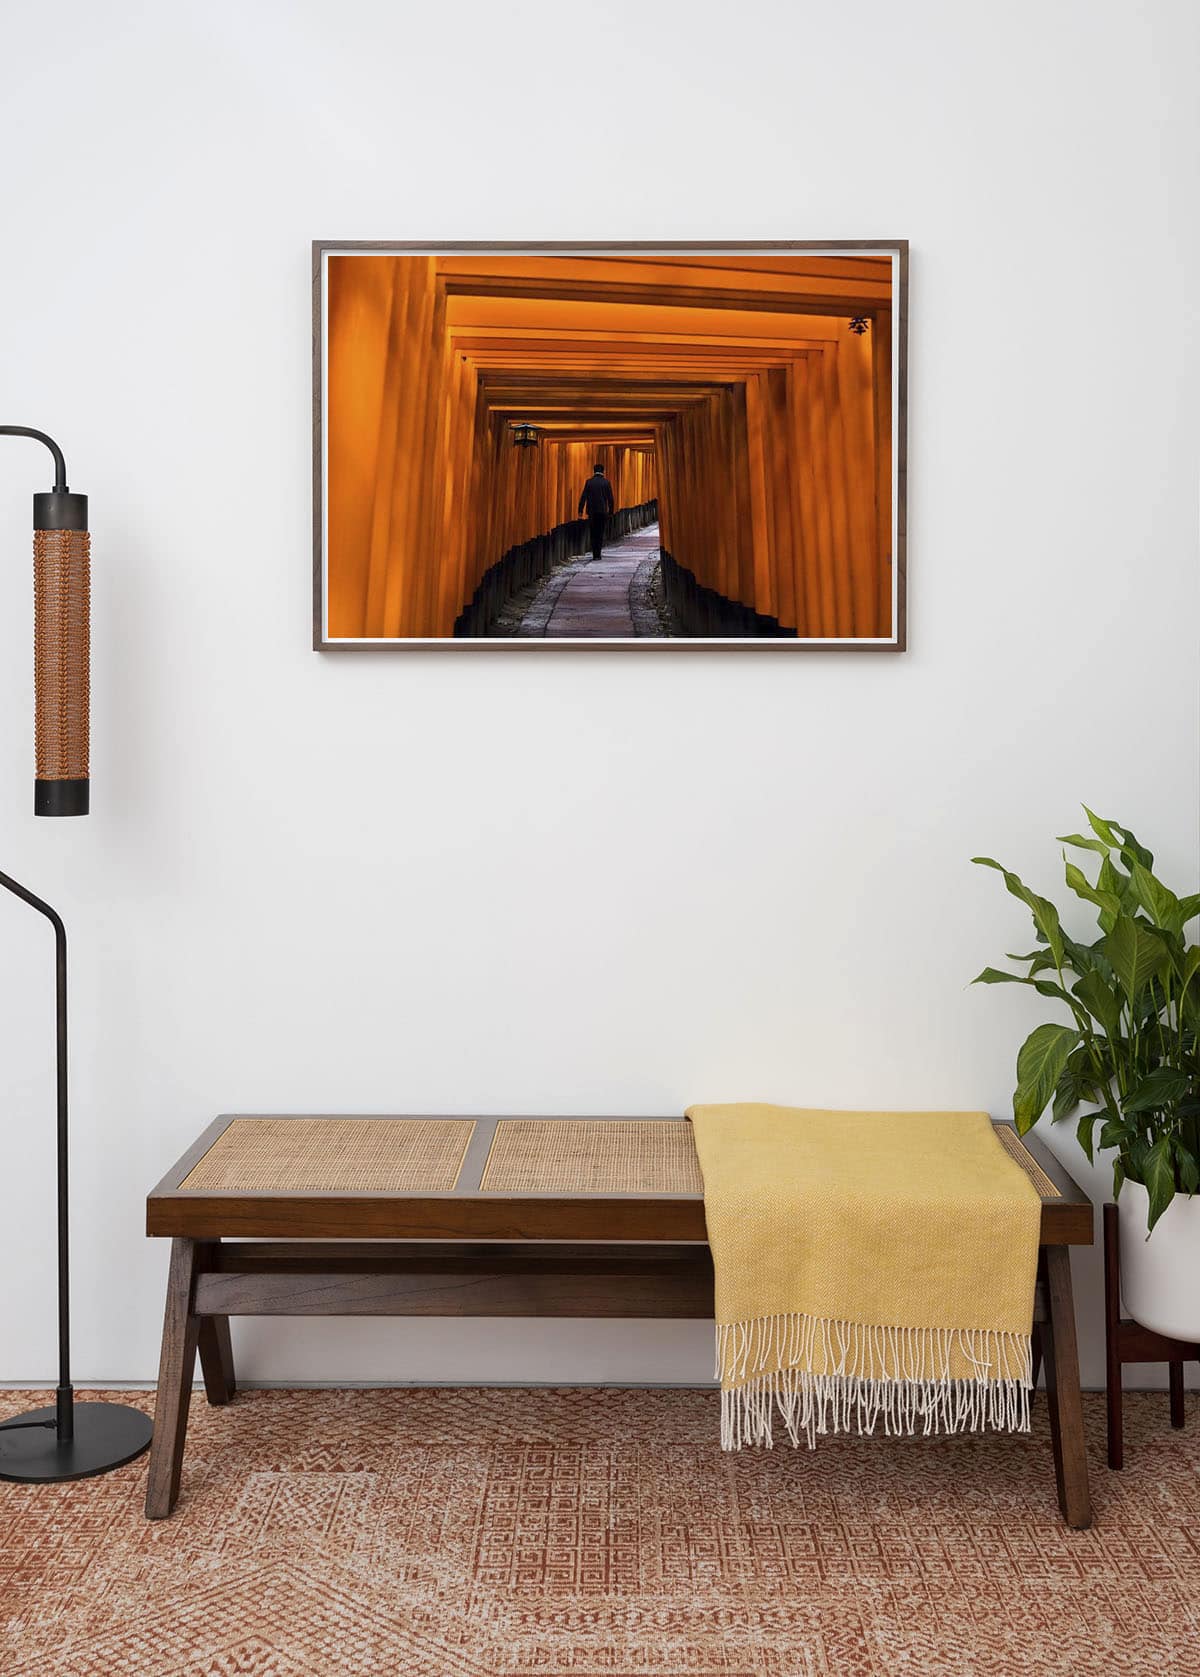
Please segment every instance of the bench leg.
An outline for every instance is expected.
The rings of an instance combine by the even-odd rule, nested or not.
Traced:
[[[178,1495],[200,1322],[191,1309],[196,1266],[196,1241],[175,1237],[172,1244],[165,1308],[153,1434],[146,1495],[146,1516],[151,1519],[165,1518],[173,1511]]]
[[[1183,1359],[1171,1359],[1169,1364],[1170,1418],[1172,1427],[1178,1429],[1185,1425],[1185,1407],[1184,1368]]]
[[[198,1344],[199,1357],[208,1404],[218,1406],[229,1403],[237,1393],[229,1321],[227,1316],[206,1316],[199,1319]]]
[[[1069,1247],[1055,1245],[1042,1248],[1041,1263],[1045,1278],[1047,1319],[1042,1326],[1048,1407],[1059,1502],[1066,1524],[1073,1529],[1085,1529],[1092,1523],[1070,1266]]]

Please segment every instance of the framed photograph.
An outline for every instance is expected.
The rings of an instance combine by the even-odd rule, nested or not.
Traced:
[[[318,649],[498,646],[712,646],[902,650],[905,644],[905,569],[907,240],[614,244],[430,244],[317,241],[314,245],[314,646]]]

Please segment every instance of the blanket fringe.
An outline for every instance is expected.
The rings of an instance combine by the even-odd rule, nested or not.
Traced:
[[[985,1430],[1029,1432],[1032,1364],[1031,1335],[978,1329],[890,1328],[794,1314],[717,1325],[717,1377],[722,1380],[721,1448],[736,1451],[751,1443],[771,1448],[773,1422],[777,1414],[794,1446],[804,1436],[810,1449],[821,1434],[853,1431],[870,1436],[880,1421],[889,1436]],[[950,1373],[956,1359],[974,1371],[968,1378]]]

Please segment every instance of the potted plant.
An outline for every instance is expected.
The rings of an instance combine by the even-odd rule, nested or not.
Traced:
[[[1126,826],[1097,816],[1085,808],[1092,835],[1068,834],[1058,842],[1101,858],[1094,884],[1064,850],[1067,886],[1095,909],[1101,935],[1090,943],[1078,943],[1064,930],[1057,908],[990,857],[972,859],[1003,874],[1007,889],[1032,911],[1038,946],[1028,955],[1009,955],[1025,972],[985,968],[975,982],[1027,984],[1066,1009],[1071,1021],[1044,1023],[1033,1030],[1018,1053],[1013,1109],[1018,1133],[1025,1134],[1049,1106],[1056,1121],[1078,1113],[1076,1136],[1090,1162],[1096,1149],[1115,1149],[1114,1190],[1122,1220],[1122,1293],[1132,1317],[1154,1331],[1189,1341],[1200,1336],[1200,947],[1187,941],[1183,928],[1200,910],[1200,893],[1179,897],[1154,875],[1152,855]]]

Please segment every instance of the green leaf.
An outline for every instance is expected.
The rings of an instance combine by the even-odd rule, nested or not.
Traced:
[[[1128,875],[1124,874],[1113,862],[1110,856],[1102,861],[1097,878],[1097,885],[1099,889],[1111,892],[1123,901],[1128,891],[1130,882]]]
[[[1148,869],[1152,869],[1154,861],[1152,853],[1139,843],[1132,830],[1115,821],[1106,820],[1098,816],[1085,805],[1084,809],[1093,830],[1106,844],[1119,851],[1127,867],[1135,860]]]
[[[1200,1168],[1195,1157],[1177,1137],[1174,1143],[1175,1161],[1179,1184],[1183,1191],[1189,1194],[1195,1194],[1200,1187]]]
[[[1180,929],[1200,912],[1200,893],[1193,893],[1180,899]]]
[[[1087,971],[1071,988],[1073,993],[1102,1027],[1107,1037],[1117,1040],[1121,1034],[1121,999],[1104,979],[1098,970]]]
[[[1099,1144],[1101,1150],[1106,1150],[1112,1147],[1123,1147],[1129,1132],[1129,1127],[1122,1119],[1107,1118],[1102,1126]]]
[[[1149,1219],[1148,1228],[1150,1233],[1175,1195],[1176,1187],[1171,1151],[1171,1137],[1164,1133],[1153,1145],[1146,1156],[1144,1168],[1144,1182],[1149,1198]]]
[[[1179,931],[1149,924],[1139,920],[1147,935],[1155,938],[1166,952],[1168,970],[1162,974],[1161,986],[1171,985],[1173,995],[1178,996],[1187,981],[1185,977],[1188,950]],[[1161,1007],[1166,1005],[1165,990],[1156,985],[1155,992],[1159,997]],[[1177,987],[1174,981],[1176,977],[1181,981]]]
[[[1116,866],[1111,858],[1105,858],[1101,863],[1097,878],[1097,889],[1110,893],[1117,898],[1123,910],[1130,909],[1130,878]],[[1098,918],[1101,929],[1106,933],[1112,929],[1113,917],[1105,910],[1100,911]]]
[[[1116,823],[1111,824],[1122,834],[1121,855],[1127,868],[1131,868],[1132,862],[1136,861],[1149,870],[1153,868],[1154,858],[1151,852],[1140,844],[1131,830]]]
[[[1189,1021],[1194,1032],[1200,1033],[1200,987],[1194,983],[1197,971],[1200,971],[1200,946],[1193,946],[1187,949],[1181,968],[1181,985],[1179,995],[1180,1008],[1185,1018]]]
[[[1017,1131],[1023,1135],[1032,1127],[1049,1103],[1069,1055],[1080,1039],[1079,1031],[1061,1024],[1047,1023],[1035,1028],[1019,1051],[1017,1062],[1017,1088],[1012,1099]]]
[[[1122,1149],[1122,1156],[1125,1172],[1130,1179],[1140,1182],[1144,1182],[1145,1161],[1148,1150],[1147,1144],[1138,1133],[1131,1133]]]
[[[1056,1090],[1052,1106],[1052,1121],[1057,1122],[1066,1119],[1079,1105],[1087,1092],[1078,1078],[1065,1072]]]
[[[1104,950],[1105,937],[1103,936],[1091,945],[1080,945],[1064,934],[1064,948],[1070,964],[1076,973],[1081,975],[1095,970],[1111,987],[1115,982],[1115,975],[1110,962]]]
[[[1116,849],[1121,849],[1122,840],[1112,824],[1099,817],[1084,804],[1083,808],[1094,833],[1106,844]]]
[[[1047,948],[1043,947],[1038,952],[1030,964],[1028,976],[1032,977],[1037,973],[1047,970],[1057,970],[1053,954]]]
[[[1176,1068],[1161,1066],[1149,1072],[1121,1102],[1122,1112],[1129,1114],[1173,1108],[1188,1090],[1190,1081],[1186,1073]]]
[[[1181,904],[1175,894],[1160,882],[1149,869],[1136,859],[1130,869],[1131,892],[1135,900],[1157,927],[1175,931]]]
[[[1113,1195],[1114,1201],[1119,1200],[1121,1188],[1126,1178],[1126,1171],[1122,1160],[1120,1156],[1113,1163]]]
[[[1107,858],[1109,851],[1109,846],[1101,840],[1087,837],[1078,834],[1058,835],[1057,842],[1092,851]]]
[[[1056,966],[1061,967],[1063,958],[1063,936],[1057,911],[1053,904],[1035,893],[1015,874],[991,858],[976,857],[971,860],[978,865],[987,866],[1001,873],[1011,894],[1030,908],[1037,929],[1049,946]]]
[[[1156,1028],[1162,1009],[1162,989],[1157,979],[1146,986],[1133,1006],[1133,1016],[1136,1036],[1135,1049],[1151,1050],[1154,1045],[1147,1041],[1147,1033]],[[1146,1060],[1143,1069],[1148,1069],[1158,1061],[1152,1057]]]
[[[1110,916],[1115,918],[1121,911],[1121,899],[1114,893],[1100,890],[1092,886],[1078,866],[1067,860],[1065,872],[1066,883],[1079,897],[1101,908]]]
[[[1117,918],[1104,943],[1106,953],[1128,999],[1132,1004],[1167,961],[1167,953],[1161,943],[1129,916],[1121,914]]]
[[[1052,981],[1035,979],[1031,976],[1016,974],[989,967],[984,969],[972,982],[988,984],[1011,983],[1032,987],[1045,997],[1062,1000],[1071,1006],[1071,998],[1062,986]]]
[[[1076,1133],[1078,1142],[1090,1164],[1094,1162],[1093,1147],[1093,1132],[1099,1113],[1091,1112],[1083,1115],[1078,1121]]]
[[[1056,1088],[1052,1108],[1053,1121],[1059,1121],[1069,1116],[1085,1098],[1094,1103],[1102,1099],[1096,1085],[1096,1076],[1088,1043],[1082,1040],[1069,1056]]]

